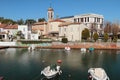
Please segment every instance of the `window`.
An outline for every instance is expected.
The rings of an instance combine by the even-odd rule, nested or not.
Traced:
[[[73,30],[73,28],[71,28],[71,33]]]
[[[66,32],[66,28],[64,28],[65,33]]]
[[[85,18],[85,23],[86,21],[86,16]]]
[[[60,34],[61,32],[61,28],[59,28]]]
[[[81,22],[83,22],[83,18],[81,18]]]
[[[89,16],[87,19],[87,22],[89,22]]]
[[[74,22],[76,22],[76,19],[74,19]]]

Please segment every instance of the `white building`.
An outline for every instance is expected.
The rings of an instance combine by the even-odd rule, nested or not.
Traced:
[[[70,21],[71,22],[78,23],[82,23],[86,25],[87,25],[89,30],[94,26],[94,27],[96,30],[96,32],[101,33],[103,29],[103,23],[104,19],[103,15],[96,14],[90,13],[91,14],[87,14],[77,15],[68,17],[60,18],[63,20],[67,22]]]
[[[26,25],[18,25],[18,31],[21,31],[24,35],[25,39],[28,39],[28,35],[29,31],[28,30],[28,26]]]
[[[14,35],[15,37],[18,29],[18,25],[17,24],[11,25],[13,24],[1,24],[0,22],[0,39],[5,39],[3,40],[12,39]]]

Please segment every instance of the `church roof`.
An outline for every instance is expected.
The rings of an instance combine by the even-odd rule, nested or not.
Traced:
[[[49,21],[52,22],[66,22],[60,19],[56,19],[54,20]]]
[[[32,24],[34,25],[40,25],[47,24],[47,22],[38,22],[36,23]]]
[[[76,23],[70,22],[66,22],[61,24],[60,23],[59,27],[62,27],[74,24],[74,25],[77,24],[82,24],[80,23]]]
[[[41,30],[39,31],[44,31],[44,27],[32,27],[32,31]]]
[[[59,19],[69,18],[73,18],[75,16],[64,16],[66,17],[62,17]]]

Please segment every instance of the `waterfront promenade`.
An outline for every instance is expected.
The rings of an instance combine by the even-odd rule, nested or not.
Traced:
[[[83,43],[79,42],[71,42],[64,44],[66,43],[56,42],[51,42],[53,43],[48,43],[34,44],[36,48],[52,49],[63,49],[67,46],[68,46],[72,49],[88,48],[92,47],[96,49],[120,49],[120,43],[116,43],[106,42],[107,43],[103,42],[96,42],[92,43],[88,42],[81,42]],[[24,45],[20,44],[18,45],[15,41],[14,45],[12,45],[11,44],[11,42],[8,42],[6,46],[4,42],[2,43],[1,41],[0,49],[7,48],[28,48],[30,44],[29,45],[25,44]],[[13,44],[13,41],[12,43]]]

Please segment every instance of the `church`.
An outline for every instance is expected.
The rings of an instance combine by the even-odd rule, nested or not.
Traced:
[[[38,22],[33,24],[32,27],[32,32],[37,33],[39,37],[39,39],[44,36],[45,37],[52,38],[54,40],[59,40],[64,37],[65,37],[69,40],[67,41],[81,41],[82,36],[82,32],[85,28],[89,29],[89,31],[97,32],[100,36],[102,34],[103,30],[103,23],[104,19],[103,15],[95,14],[92,13],[79,15],[69,16],[62,17],[60,18],[56,18],[55,20],[54,15],[54,9],[51,7],[49,7],[47,11],[47,19],[49,19],[45,22]]]

